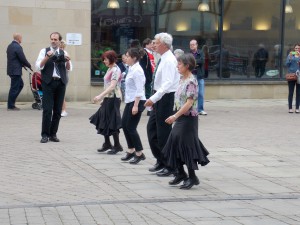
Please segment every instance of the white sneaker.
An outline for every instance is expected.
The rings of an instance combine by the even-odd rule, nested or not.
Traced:
[[[204,111],[200,111],[199,114],[202,115],[206,115],[208,114]]]
[[[69,114],[65,111],[62,111],[61,116],[63,117],[65,117]]]

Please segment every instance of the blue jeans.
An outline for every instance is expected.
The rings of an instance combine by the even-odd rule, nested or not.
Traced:
[[[23,88],[24,84],[21,75],[10,75],[11,81],[11,83],[9,92],[8,97],[7,108],[11,109],[15,107],[15,103],[18,96]]]
[[[204,94],[205,84],[204,79],[198,79],[198,112],[200,112],[204,110]]]

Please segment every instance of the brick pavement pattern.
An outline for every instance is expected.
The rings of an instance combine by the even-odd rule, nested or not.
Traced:
[[[155,163],[148,145],[146,131],[147,117],[144,112],[139,128],[147,159],[136,166],[120,160],[124,153],[115,155],[100,154],[95,150],[102,145],[103,137],[96,134],[96,130],[89,122],[88,118],[97,110],[98,106],[85,102],[68,103],[68,117],[62,118],[58,135],[62,142],[52,143],[40,144],[41,116],[42,112],[31,108],[31,103],[19,103],[20,111],[7,111],[5,102],[0,103],[0,128],[1,132],[0,151],[0,225],[115,225],[132,224],[141,225],[145,224],[212,225],[300,225],[300,114],[287,114],[287,100],[270,100],[219,100],[207,101],[205,105],[209,115],[199,117],[199,136],[209,151],[210,164],[196,172],[201,183],[190,190],[181,190],[177,187],[169,187],[168,182],[172,177],[162,178],[148,172],[148,168]],[[121,134],[121,143],[126,150],[125,137]]]

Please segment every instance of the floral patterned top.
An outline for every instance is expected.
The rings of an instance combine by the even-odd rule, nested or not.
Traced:
[[[115,93],[117,98],[119,98],[121,97],[121,93],[120,89],[121,85],[122,76],[120,68],[116,65],[112,66],[114,67],[108,69],[104,77],[104,89],[105,89],[110,86],[112,80],[117,80],[117,84],[115,87],[114,91],[111,92],[104,97],[114,98],[114,93]]]
[[[181,78],[179,85],[175,94],[174,106],[174,110],[177,111],[185,104],[188,98],[193,98],[194,102],[192,106],[184,115],[189,116],[198,116],[198,100],[197,102],[198,96],[198,83],[196,77],[191,74],[190,78],[185,79]]]

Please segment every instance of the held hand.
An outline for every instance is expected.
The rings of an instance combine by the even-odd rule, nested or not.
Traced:
[[[51,57],[54,53],[52,52],[54,51],[49,50],[46,54]]]
[[[94,104],[95,103],[102,100],[102,98],[101,94],[99,95],[94,97],[93,102],[94,100]]]
[[[172,116],[169,117],[164,121],[168,124],[173,124],[175,122],[176,118],[172,115]]]
[[[146,107],[150,107],[153,106],[153,102],[149,99],[145,102],[144,106]]]
[[[136,115],[138,112],[138,107],[137,106],[133,106],[132,111],[132,115]]]
[[[72,59],[68,56],[65,56],[65,57],[66,62],[70,62],[68,61]]]

